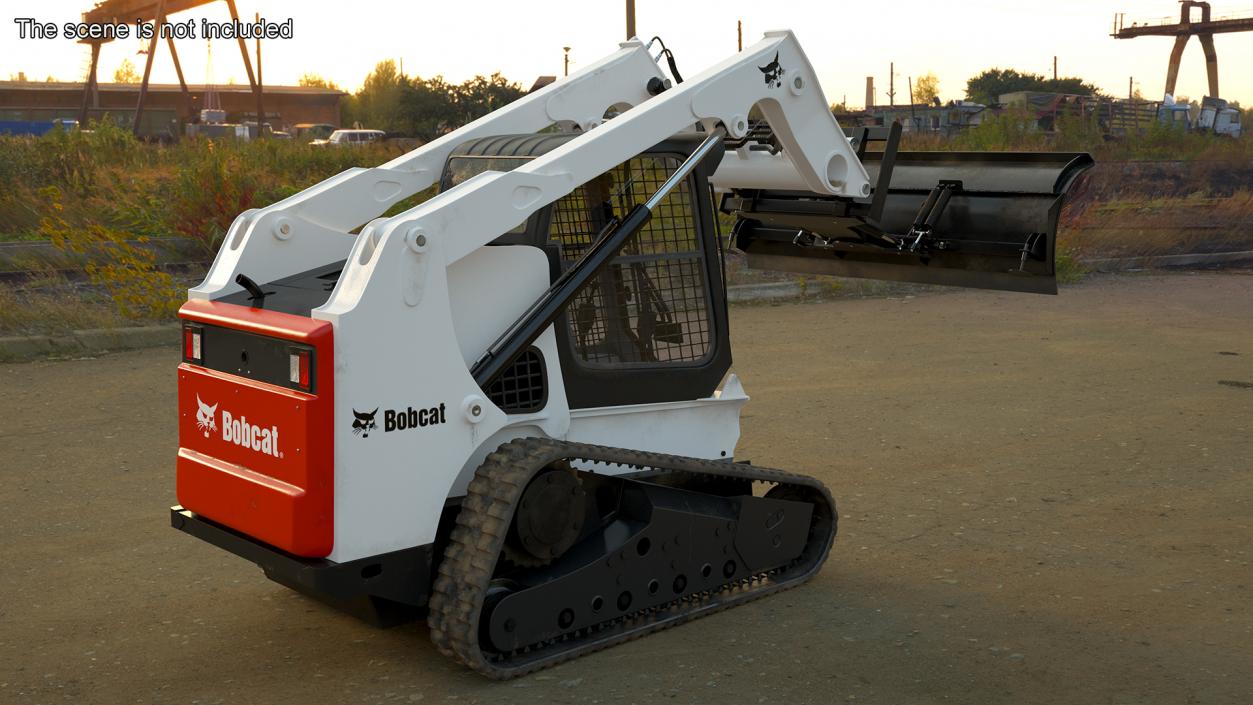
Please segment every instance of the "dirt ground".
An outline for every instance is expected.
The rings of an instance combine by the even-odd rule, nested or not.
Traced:
[[[513,682],[491,683],[436,654],[422,624],[379,631],[269,583],[255,567],[167,527],[173,499],[175,350],[159,349],[86,360],[0,365],[0,703],[826,703],[1235,704],[1253,702],[1253,435],[1253,276],[1233,274],[1099,277],[1052,297],[980,292],[734,308],[735,366],[753,400],[746,410],[740,458],[819,476],[840,500],[841,528],[828,566],[806,586]]]

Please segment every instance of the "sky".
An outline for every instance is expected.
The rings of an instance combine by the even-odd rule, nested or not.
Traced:
[[[1061,76],[1078,76],[1112,95],[1126,96],[1130,76],[1146,98],[1161,99],[1172,38],[1155,36],[1120,41],[1109,37],[1115,13],[1126,12],[1127,22],[1179,15],[1175,0],[1052,0],[1042,3],[983,0],[943,3],[927,0],[796,1],[720,0],[716,3],[669,0],[636,0],[638,33],[645,38],[659,34],[675,54],[682,74],[692,75],[736,51],[736,21],[742,21],[746,47],[773,28],[795,30],[831,103],[863,104],[866,76],[875,76],[878,103],[888,103],[889,65],[895,63],[897,103],[908,103],[907,79],[932,72],[938,76],[943,100],[963,98],[967,78],[995,66],[1050,75],[1055,54]],[[242,16],[250,18],[259,11],[270,21],[293,19],[294,37],[263,42],[265,84],[294,84],[306,71],[318,74],[351,91],[357,89],[377,61],[389,58],[402,62],[406,73],[423,77],[441,75],[454,82],[497,71],[527,88],[539,74],[562,75],[563,47],[570,47],[571,71],[613,51],[626,34],[623,1],[480,0],[424,3],[388,0],[236,0]],[[23,71],[29,79],[83,80],[90,55],[87,47],[68,39],[19,39],[16,16],[61,24],[76,21],[94,0],[9,1],[0,13],[0,81]],[[1222,97],[1253,105],[1253,34],[1216,34]],[[211,70],[213,83],[248,83],[236,42],[214,41]],[[1200,43],[1193,39],[1184,54],[1177,93],[1197,100],[1208,91]],[[103,45],[99,80],[108,81],[125,58],[142,71],[141,41],[133,38]],[[181,40],[178,51],[189,83],[204,83],[209,76],[209,50],[204,40]],[[162,43],[153,68],[153,82],[176,83],[172,60]],[[222,21],[230,17],[222,1],[171,18]],[[1214,1],[1214,15],[1253,16],[1253,0]]]

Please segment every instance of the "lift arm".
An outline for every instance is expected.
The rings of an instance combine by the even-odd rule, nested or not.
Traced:
[[[204,282],[190,291],[190,298],[209,300],[237,290],[236,277],[240,272],[257,281],[271,281],[345,258],[355,239],[349,232],[376,218],[394,204],[437,183],[448,155],[460,143],[487,135],[536,132],[555,124],[587,131],[601,123],[608,108],[639,105],[664,88],[666,80],[642,41],[632,40],[621,44],[618,52],[379,167],[350,169],[270,206],[244,212],[233,222]]]
[[[486,171],[410,210],[389,219],[377,221],[364,230],[330,300],[313,316],[333,318],[356,306],[382,262],[423,253],[430,244],[438,241],[443,266],[449,266],[528,218],[534,211],[570,193],[573,189],[669,137],[699,124],[708,133],[721,126],[732,139],[747,134],[749,110],[756,105],[770,124],[792,169],[811,192],[841,197],[867,197],[871,191],[869,177],[846,136],[832,116],[814,72],[794,35],[789,31],[768,32],[761,42],[572,141],[507,173]]]

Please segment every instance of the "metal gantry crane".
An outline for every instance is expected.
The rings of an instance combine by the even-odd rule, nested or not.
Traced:
[[[1215,98],[1219,97],[1218,67],[1217,55],[1213,38],[1214,34],[1223,33],[1253,31],[1253,17],[1212,19],[1210,2],[1194,0],[1181,0],[1180,22],[1173,24],[1143,24],[1134,22],[1126,27],[1123,14],[1116,15],[1111,36],[1120,39],[1129,39],[1144,36],[1172,36],[1176,37],[1169,61],[1165,92],[1174,96],[1183,50],[1192,36],[1197,36],[1205,53],[1208,77],[1209,95]],[[1194,9],[1200,9],[1200,21],[1194,21]]]
[[[216,0],[104,0],[82,15],[82,21],[87,24],[109,24],[139,22],[153,22],[158,28],[149,42],[143,76],[133,121],[133,130],[138,135],[145,105],[151,72],[160,35],[159,28],[170,15],[211,4]],[[101,45],[110,42],[111,38],[81,40],[91,46],[91,58],[79,117],[80,123],[85,124],[92,100],[98,89],[97,70]],[[262,131],[263,122],[262,91],[258,74],[254,74],[245,39],[239,38],[239,46],[251,88],[256,98],[257,110],[258,136]],[[190,116],[191,97],[181,67],[173,37],[167,37],[167,42],[179,81],[184,100],[183,119]],[[239,23],[240,19],[234,0],[225,0],[232,20]]]

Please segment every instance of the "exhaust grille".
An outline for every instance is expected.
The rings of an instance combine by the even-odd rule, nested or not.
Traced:
[[[545,367],[543,356],[537,348],[531,347],[526,350],[488,386],[485,392],[490,400],[505,412],[514,414],[538,412],[546,406],[547,394]]]

